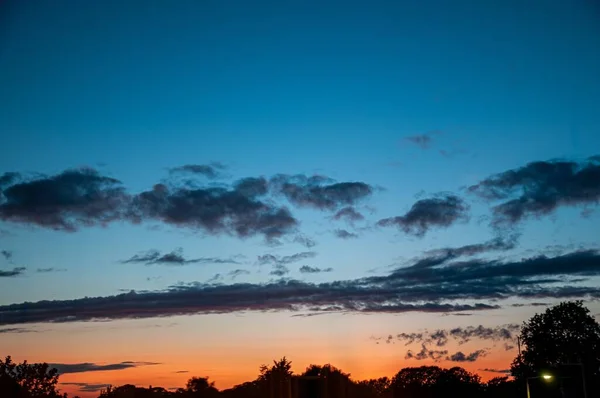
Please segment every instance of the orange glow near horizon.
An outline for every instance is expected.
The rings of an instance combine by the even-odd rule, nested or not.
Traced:
[[[459,351],[467,353],[486,347],[491,347],[490,353],[475,362],[423,361],[405,358],[407,350],[419,351],[420,343],[406,346],[404,342],[387,343],[372,339],[403,331],[456,327],[459,319],[429,314],[380,315],[368,317],[369,323],[360,315],[335,315],[292,319],[288,313],[254,313],[249,316],[237,315],[214,315],[90,323],[35,325],[31,327],[43,333],[5,333],[0,343],[0,351],[12,355],[15,361],[43,362],[63,364],[93,363],[98,365],[119,364],[126,361],[155,363],[119,370],[95,371],[62,374],[60,383],[110,384],[114,386],[128,384],[174,388],[184,387],[187,380],[194,376],[209,377],[221,390],[256,378],[261,364],[269,364],[285,355],[291,361],[294,373],[302,373],[309,364],[331,364],[349,373],[356,380],[386,376],[391,377],[402,368],[429,365],[444,367],[460,366],[469,371],[479,373],[484,381],[502,374],[485,372],[479,369],[507,369],[515,355],[514,349],[506,352],[502,344],[474,341],[459,345],[453,340],[444,347],[450,354]],[[71,396],[96,397],[98,392],[82,393],[77,385],[59,385],[60,389]],[[498,313],[497,323],[506,323]],[[474,315],[470,321],[479,322]]]

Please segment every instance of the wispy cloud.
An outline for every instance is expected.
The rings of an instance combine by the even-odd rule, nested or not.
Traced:
[[[299,234],[294,237],[293,241],[300,244],[309,249],[317,245],[317,242],[311,238],[305,235]]]
[[[258,256],[257,261],[259,265],[264,265],[268,264],[273,265],[286,265],[297,262],[316,257],[317,253],[313,251],[308,251],[304,252],[296,253],[295,254],[283,256],[268,254]]]
[[[201,175],[210,179],[215,179],[220,177],[222,172],[226,168],[222,163],[214,162],[210,164],[189,164],[169,169],[171,173],[189,173],[194,174]]]
[[[228,275],[229,276],[233,279],[237,278],[238,276],[247,275],[251,273],[247,270],[241,269],[236,269],[229,272]]]
[[[359,313],[395,313],[415,311],[444,313],[471,312],[499,308],[499,300],[511,298],[531,300],[579,298],[600,298],[600,288],[579,283],[564,284],[565,278],[583,279],[600,275],[600,253],[594,249],[573,252],[554,257],[538,256],[511,261],[477,259],[444,263],[437,266],[425,268],[417,264],[397,269],[386,275],[323,283],[312,283],[295,280],[280,280],[261,284],[243,283],[216,285],[202,283],[178,284],[161,291],[131,292],[113,296],[67,300],[43,301],[0,306],[0,325],[7,325],[40,322],[61,322],[153,317],[205,313],[224,313],[242,311],[303,311],[316,312],[343,311]]]
[[[54,363],[48,364],[52,368],[56,368],[60,374],[79,373],[101,371],[108,371],[121,370],[143,366],[154,365],[158,365],[161,363],[153,362],[147,362],[125,361],[124,362],[104,364],[88,363]]]
[[[9,261],[11,260],[13,255],[12,251],[6,250],[1,250],[0,253],[7,261]]]
[[[45,273],[60,272],[64,272],[67,270],[63,268],[58,268],[50,267],[48,268],[40,268],[36,269],[36,272],[39,273]]]
[[[25,272],[26,268],[24,267],[16,267],[11,270],[0,270],[0,278],[7,277],[14,277],[22,275]]]
[[[184,257],[182,248],[178,248],[168,253],[161,254],[158,250],[150,250],[146,252],[137,254],[126,260],[122,260],[121,263],[141,263],[147,265],[159,264],[168,265],[181,265],[197,263],[208,264],[239,264],[239,262],[232,258],[205,257],[189,259]]]
[[[339,238],[342,239],[353,239],[358,238],[358,234],[350,232],[344,229],[338,229],[334,230],[334,235]]]
[[[112,385],[110,384],[96,383],[74,382],[61,382],[60,384],[62,385],[75,386],[79,387],[78,391],[83,392],[98,392]]]
[[[344,220],[352,224],[352,223],[364,220],[364,215],[359,212],[352,206],[348,206],[343,208],[336,212],[332,218],[335,220]]]
[[[433,139],[434,135],[442,134],[438,131],[431,131],[429,132],[405,137],[404,139],[408,142],[417,146],[423,149],[429,149],[432,143],[433,143]]]
[[[318,267],[313,267],[306,265],[303,266],[298,269],[302,273],[315,273],[330,272],[334,269],[330,267],[322,269]]]

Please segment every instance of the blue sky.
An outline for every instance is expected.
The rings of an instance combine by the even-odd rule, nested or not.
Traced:
[[[287,277],[316,283],[385,274],[432,249],[481,243],[502,234],[521,233],[518,245],[500,257],[513,259],[545,253],[549,244],[587,249],[595,247],[594,227],[599,221],[598,211],[582,218],[582,209],[596,206],[592,197],[557,208],[541,217],[529,217],[501,232],[490,227],[491,203],[469,194],[466,189],[496,174],[525,167],[529,162],[561,160],[580,164],[600,152],[600,27],[597,22],[600,8],[591,1],[322,1],[181,1],[168,3],[157,1],[73,1],[3,2],[0,9],[0,130],[4,139],[0,151],[0,172],[41,173],[47,177],[84,165],[121,181],[130,196],[151,189],[154,184],[171,181],[170,169],[184,165],[222,163],[224,177],[213,181],[200,176],[197,184],[228,184],[242,178],[282,174],[325,175],[339,182],[363,182],[374,189],[371,195],[351,204],[367,218],[354,227],[330,219],[335,212],[303,208],[277,196],[270,199],[286,206],[300,223],[295,232],[280,237],[280,246],[267,245],[259,234],[245,239],[153,221],[137,225],[123,220],[66,233],[2,217],[0,248],[13,253],[0,264],[4,270],[27,267],[18,277],[0,278],[0,304],[114,295],[121,290],[161,290],[178,283],[203,282],[239,268],[249,271],[235,281],[254,283],[272,282],[269,266],[257,266],[257,256],[268,254],[283,256],[308,251],[317,252],[313,258],[291,265]],[[430,228],[422,237],[375,225],[380,220],[405,214],[417,201],[447,191],[468,201],[470,221]],[[136,254],[154,249],[165,254],[181,247],[186,258],[236,258],[239,264],[187,264],[181,267],[120,263]],[[300,265],[333,268],[333,272],[307,275],[297,272]],[[299,234],[312,238],[318,245],[307,249],[293,240]],[[332,231],[343,228],[360,236],[356,239],[338,239]],[[431,141],[423,148],[408,137],[429,137]],[[39,268],[54,268],[55,272],[37,273]],[[500,258],[486,252],[482,258]]]

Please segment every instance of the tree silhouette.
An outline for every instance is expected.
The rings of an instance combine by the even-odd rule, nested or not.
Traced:
[[[392,380],[391,385],[394,397],[413,398],[423,398],[442,397],[447,395],[456,396],[478,396],[481,390],[480,377],[459,367],[454,367],[450,369],[445,369],[435,366],[422,366],[418,367],[404,368],[396,374]]]
[[[218,391],[216,387],[214,382],[210,381],[208,377],[193,377],[189,379],[186,385],[186,391],[189,396],[201,398],[207,398],[214,397],[218,395]]]
[[[12,361],[11,356],[7,356],[5,360],[0,359],[0,373],[1,385],[0,396],[5,397],[15,396],[20,397],[38,398],[39,397],[50,398],[67,396],[60,394],[56,387],[59,376],[57,369],[51,367],[46,363],[29,364],[26,360],[22,364],[17,364]]]
[[[525,322],[520,334],[520,338],[524,346],[524,350],[514,360],[511,367],[511,374],[523,385],[526,378],[534,376],[544,370],[552,369],[556,372],[564,371],[565,364],[578,365],[579,363],[584,371],[590,393],[598,391],[598,379],[600,375],[600,325],[589,313],[589,309],[583,306],[582,301],[574,301],[570,302],[564,302],[548,309],[544,313],[533,316],[529,321]],[[575,366],[575,374],[581,376],[581,368]],[[595,396],[591,394],[587,396]]]

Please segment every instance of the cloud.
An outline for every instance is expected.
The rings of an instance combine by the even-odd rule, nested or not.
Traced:
[[[262,234],[267,240],[275,239],[294,231],[298,223],[286,207],[278,206],[265,198],[267,191],[267,181],[263,178],[247,178],[237,181],[231,188],[215,187],[198,188],[180,187],[170,187],[164,184],[158,184],[151,190],[135,196],[128,217],[135,222],[156,220],[174,226],[200,230],[212,235],[227,234],[243,238]]]
[[[280,174],[273,177],[270,182],[274,192],[278,193],[284,196],[293,204],[300,207],[310,207],[322,210],[334,210],[342,206],[346,206],[353,205],[371,195],[373,191],[373,187],[363,182],[346,182],[338,183],[327,177],[317,176],[308,177],[303,175],[288,175]]]
[[[479,369],[479,371],[495,373],[500,373],[509,375],[510,373],[511,375],[511,370],[509,369],[502,369],[486,368],[482,368],[484,369]]]
[[[565,161],[539,161],[530,163],[520,168],[509,170],[489,177],[475,185],[469,187],[468,191],[490,202],[502,202],[492,208],[494,219],[493,223],[497,225],[512,225],[530,217],[541,217],[552,213],[559,207],[564,206],[591,205],[600,203],[600,160],[596,157],[592,157],[583,162]]]
[[[38,332],[37,330],[22,328],[2,328],[4,329],[0,329],[0,334],[9,333],[14,333],[18,334],[27,333],[34,333]]]
[[[169,169],[172,174],[177,173],[186,173],[197,174],[202,175],[210,179],[215,179],[221,176],[221,172],[225,169],[225,166],[216,162],[209,164],[190,164]]]
[[[209,264],[239,264],[239,262],[231,258],[204,257],[192,259],[186,259],[183,255],[183,250],[179,248],[168,253],[162,254],[157,250],[150,250],[143,253],[137,254],[126,260],[122,260],[121,263],[125,264],[130,263],[141,263],[147,265],[159,264],[166,265],[182,265],[196,263]]]
[[[587,278],[600,275],[600,252],[586,249],[553,257],[539,256],[512,261],[488,260],[455,261],[428,268],[411,266],[397,269],[386,275],[319,283],[291,280],[280,280],[263,283],[237,283],[216,285],[198,282],[174,285],[162,290],[123,293],[119,295],[80,299],[30,302],[0,306],[0,326],[41,322],[62,322],[159,317],[167,316],[248,311],[285,311],[379,313],[425,312],[440,313],[472,312],[500,308],[499,301],[507,299],[542,300],[547,299],[600,298],[600,289],[597,285],[565,284],[568,278]],[[464,336],[457,331],[456,336]]]
[[[481,349],[475,351],[468,354],[464,354],[463,352],[459,351],[446,358],[446,360],[454,362],[474,362],[478,360],[478,359],[487,355],[487,351]]]
[[[67,270],[63,268],[57,268],[51,267],[49,268],[39,268],[35,271],[38,273],[44,273],[59,272],[63,272]]]
[[[457,222],[468,220],[468,212],[470,207],[460,197],[450,194],[443,194],[436,197],[417,201],[405,215],[387,218],[378,221],[377,225],[385,227],[391,226],[395,226],[406,233],[421,237],[425,235],[428,230],[435,227],[442,228],[446,228]]]
[[[422,260],[425,261],[434,259],[446,261],[450,259],[466,256],[472,256],[485,253],[497,251],[507,251],[513,249],[517,246],[518,238],[516,234],[508,237],[498,237],[483,243],[473,244],[456,247],[449,247],[426,251]]]
[[[93,363],[75,363],[71,364],[59,363],[52,363],[48,365],[52,368],[56,368],[60,374],[67,374],[100,371],[108,371],[121,370],[140,367],[141,366],[158,365],[161,363],[151,362],[146,362],[124,361],[124,362],[105,364],[102,365]]]
[[[270,275],[279,276],[283,276],[290,272],[289,268],[284,265],[280,264],[275,264],[273,267],[272,272],[271,270]]]
[[[219,272],[212,277],[208,279],[206,283],[208,284],[212,284],[219,283],[222,279],[223,281],[223,277]]]
[[[313,267],[306,265],[303,266],[298,270],[302,273],[316,273],[329,272],[333,271],[333,268],[330,267],[322,269],[318,267]]]
[[[405,137],[405,140],[424,149],[428,149],[431,145],[433,141],[433,135],[442,133],[438,131],[432,131],[427,133],[423,134],[414,135]]]
[[[16,267],[11,270],[6,271],[2,270],[0,270],[0,278],[5,277],[13,277],[22,275],[25,272],[26,268],[24,267]]]
[[[89,168],[67,170],[55,176],[43,176],[32,179],[14,178],[5,182],[0,195],[0,220],[36,225],[41,227],[72,232],[83,226],[104,225],[122,217],[122,211],[128,199],[119,180],[101,175],[96,171]]]
[[[335,220],[344,220],[351,223],[364,220],[365,217],[352,206],[348,206],[343,208],[336,212],[332,218]]]
[[[233,279],[237,278],[237,277],[242,275],[246,275],[250,274],[250,272],[246,270],[242,269],[237,269],[228,273],[228,276],[230,276],[232,280]]]
[[[61,382],[60,384],[62,385],[77,386],[81,388],[77,389],[81,392],[98,392],[111,386],[111,384],[94,383],[74,382]]]
[[[189,371],[187,370],[181,370],[173,372],[179,374],[185,373],[189,373]]]
[[[302,245],[307,248],[311,248],[317,245],[317,242],[305,235],[300,234],[295,236],[293,241]]]
[[[11,260],[13,255],[12,251],[5,250],[1,250],[0,253],[5,259],[9,261]]]
[[[410,350],[405,354],[405,359],[409,359],[422,360],[431,359],[437,362],[441,360],[448,354],[448,350],[433,350],[429,349],[423,344],[421,351],[417,352],[416,353]]]
[[[341,239],[351,239],[358,238],[358,234],[350,232],[344,229],[335,229],[334,232],[335,236]]]
[[[443,360],[454,362],[474,362],[480,358],[487,355],[487,351],[483,350],[478,350],[468,354],[464,354],[463,352],[459,351],[453,354],[449,355],[447,350],[437,350],[428,348],[424,343],[420,351],[416,352],[409,350],[405,355],[405,359],[426,360],[430,359],[436,362]]]
[[[494,327],[485,327],[481,325],[477,326],[460,327],[449,329],[439,329],[432,331],[425,330],[420,332],[407,333],[403,332],[395,335],[389,335],[386,340],[386,344],[396,340],[405,342],[405,346],[413,343],[434,344],[438,347],[445,347],[451,338],[461,344],[467,343],[473,339],[497,341],[511,341],[515,339],[515,335],[520,329],[520,325],[514,324],[507,324]]]
[[[316,257],[317,253],[313,251],[302,252],[293,254],[294,255],[281,256],[269,254],[259,255],[257,259],[259,265],[264,265],[268,264],[273,265],[286,265],[297,262]]]

